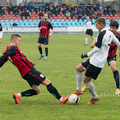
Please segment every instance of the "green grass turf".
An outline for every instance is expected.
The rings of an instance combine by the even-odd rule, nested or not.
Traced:
[[[0,119],[9,120],[79,120],[112,120],[120,118],[119,112],[120,106],[120,96],[114,94],[116,89],[115,84],[112,73],[110,67],[106,64],[104,68],[96,81],[93,81],[95,88],[97,92],[101,99],[93,105],[87,105],[87,103],[91,97],[90,93],[87,90],[80,98],[80,103],[77,105],[71,105],[70,106],[68,102],[62,106],[58,100],[51,95],[47,90],[45,86],[40,85],[41,89],[41,93],[39,95],[30,97],[25,97],[21,98],[22,105],[14,104],[14,100],[12,97],[13,93],[21,92],[30,88],[26,81],[22,79],[16,67],[14,67],[9,61],[1,68],[0,74],[2,81],[0,84]],[[84,35],[54,35],[50,38],[49,51],[49,56],[47,61],[42,60],[38,60],[39,54],[37,44],[38,35],[21,35],[21,43],[20,48],[25,55],[26,55],[29,60],[35,63],[35,68],[42,72],[48,79],[50,79],[53,84],[58,90],[60,94],[66,96],[74,91],[76,88],[75,67],[83,61],[86,60],[80,58],[81,53],[85,53],[91,50],[90,45],[92,43],[92,39],[89,36],[89,42],[88,46],[83,46],[84,42]],[[1,56],[8,44],[9,46],[9,41],[10,35],[4,35],[2,41],[0,45],[0,54]],[[117,61],[117,65],[118,71],[120,68],[120,63]],[[120,59],[117,56],[117,60]],[[44,53],[44,45],[43,48]]]

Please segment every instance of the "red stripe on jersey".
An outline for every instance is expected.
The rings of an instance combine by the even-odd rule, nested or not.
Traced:
[[[41,81],[42,83],[43,81],[41,78],[34,74],[30,72],[27,74],[29,74],[34,77],[35,77]]]
[[[10,56],[9,55],[7,59],[14,65],[16,66],[20,73],[23,78],[34,66],[34,63],[32,63],[29,61],[27,59],[20,49],[19,50],[16,46],[15,53],[15,55]],[[7,49],[11,48],[9,47],[11,46],[7,46]]]
[[[112,57],[116,55],[117,47],[117,45],[115,43],[111,42],[108,54],[108,57]],[[120,41],[120,33],[118,31],[116,34],[117,39]]]

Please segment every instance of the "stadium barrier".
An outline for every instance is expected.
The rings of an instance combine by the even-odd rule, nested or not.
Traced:
[[[38,30],[38,27],[3,27],[3,33],[6,34],[11,34],[15,33],[22,34],[39,34],[40,30]],[[54,32],[52,33],[57,34],[85,34],[85,31],[81,31],[85,28],[83,27],[54,27]],[[94,34],[97,34],[98,32],[98,31],[94,25],[93,30]],[[120,28],[119,27],[118,32],[120,32]],[[109,28],[108,26],[107,28]]]

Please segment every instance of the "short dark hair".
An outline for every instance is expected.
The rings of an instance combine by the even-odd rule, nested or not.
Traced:
[[[103,25],[106,25],[106,21],[104,17],[101,17],[97,18],[95,22],[97,22],[99,24],[103,23]]]
[[[12,43],[13,39],[14,39],[18,37],[21,38],[21,36],[17,34],[13,34],[13,36],[12,34],[10,40]]]
[[[118,30],[119,26],[119,23],[116,21],[112,20],[110,23],[110,26],[115,26]]]

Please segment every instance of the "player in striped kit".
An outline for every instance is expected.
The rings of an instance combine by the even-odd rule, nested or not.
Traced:
[[[15,100],[16,104],[21,104],[20,99],[20,98],[25,96],[27,97],[39,94],[40,93],[40,89],[39,85],[41,84],[45,85],[48,91],[59,100],[61,104],[63,104],[67,101],[69,96],[67,97],[61,96],[58,92],[57,90],[47,78],[39,71],[34,68],[34,63],[30,62],[18,47],[19,47],[21,39],[21,37],[17,34],[13,34],[10,39],[10,46],[7,46],[7,47],[4,53],[3,52],[3,56],[0,57],[0,67],[2,67],[5,62],[7,62],[8,59],[12,64],[16,66],[20,73],[23,79],[25,79],[31,87],[31,89],[29,89],[20,93],[15,93],[13,96]]]
[[[0,22],[0,44],[1,42],[1,41],[3,34],[2,24]]]

